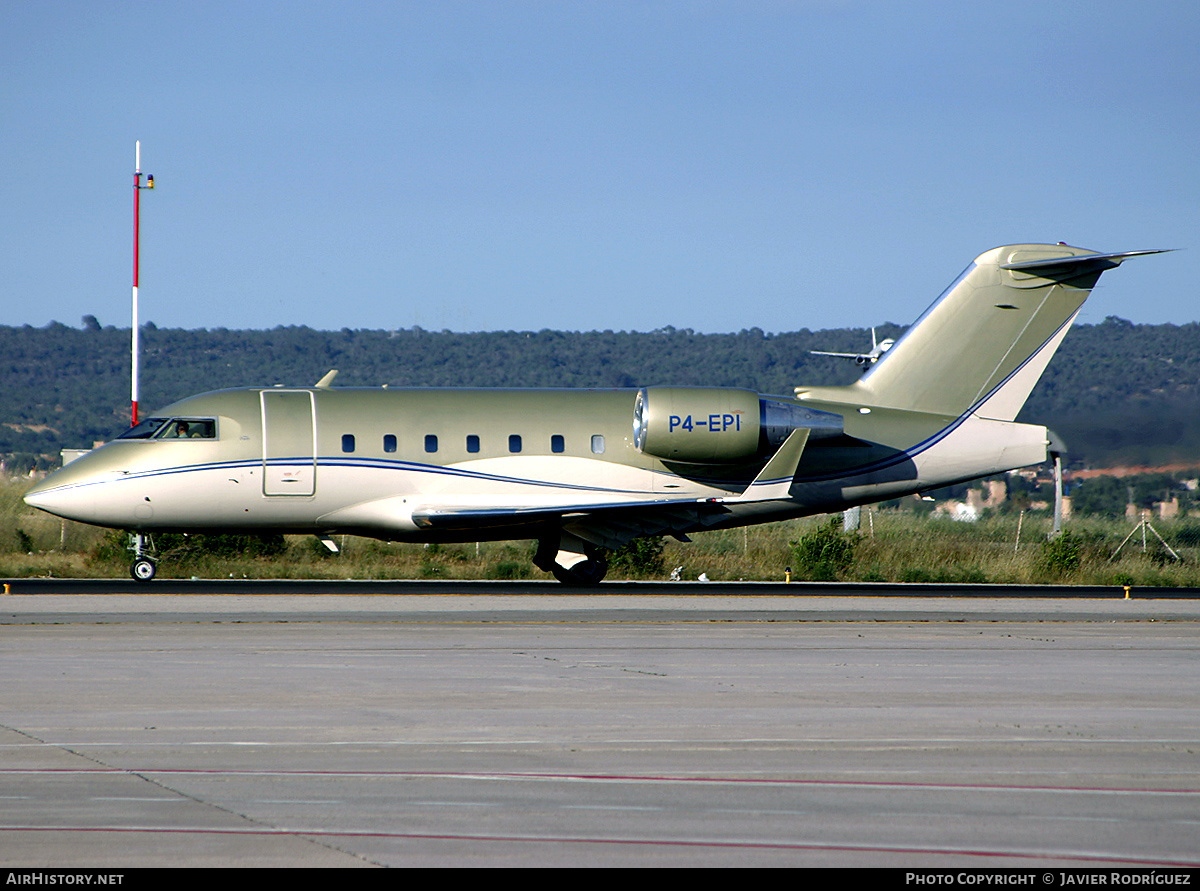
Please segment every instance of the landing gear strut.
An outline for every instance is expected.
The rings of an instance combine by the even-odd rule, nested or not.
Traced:
[[[598,585],[604,578],[607,572],[607,562],[596,547],[572,534],[555,529],[539,539],[538,548],[533,561],[538,568],[550,573],[559,581],[567,585],[578,587],[588,587]]]
[[[134,560],[130,568],[130,575],[135,581],[142,582],[150,581],[155,577],[157,569],[155,560],[153,558],[154,548],[152,539],[144,533],[136,532],[130,535],[130,549],[134,554]]]

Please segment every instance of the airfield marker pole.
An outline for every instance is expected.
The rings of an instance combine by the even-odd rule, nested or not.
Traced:
[[[139,335],[138,290],[139,284],[140,200],[140,141],[135,141],[134,205],[134,236],[133,259],[131,368],[131,427],[138,424]]]
[[[1063,478],[1061,454],[1056,451],[1053,455],[1054,482],[1055,486],[1054,495],[1054,507],[1052,535],[1057,536],[1062,532],[1063,509]]]
[[[135,141],[134,206],[133,280],[132,285],[132,325],[131,348],[131,426],[136,426],[138,422],[139,380],[139,355],[140,351],[139,334],[139,308],[138,304],[140,233],[140,190],[154,188],[154,180],[152,175],[148,175],[146,185],[141,184],[140,153],[140,141]]]

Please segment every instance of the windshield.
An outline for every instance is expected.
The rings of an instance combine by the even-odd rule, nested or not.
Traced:
[[[118,436],[119,439],[147,439],[151,437],[165,424],[168,419],[160,417],[158,418],[147,418]]]
[[[154,437],[160,439],[216,439],[215,420],[209,419],[180,418],[169,421]]]
[[[216,421],[211,418],[159,418],[148,418],[119,436],[120,439],[152,439],[165,440],[188,439],[216,439]]]

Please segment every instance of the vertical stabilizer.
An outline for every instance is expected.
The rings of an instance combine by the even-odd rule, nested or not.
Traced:
[[[984,417],[1009,421],[1015,418],[1100,275],[1131,256],[1159,252],[1150,250],[1105,255],[1066,245],[1028,244],[995,248],[979,256],[851,390],[866,404],[955,416],[971,410]]]

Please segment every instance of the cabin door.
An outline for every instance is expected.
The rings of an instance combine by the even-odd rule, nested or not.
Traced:
[[[315,407],[312,393],[307,391],[265,390],[260,393],[262,412],[263,436],[263,495],[314,495],[316,466],[315,453]]]

